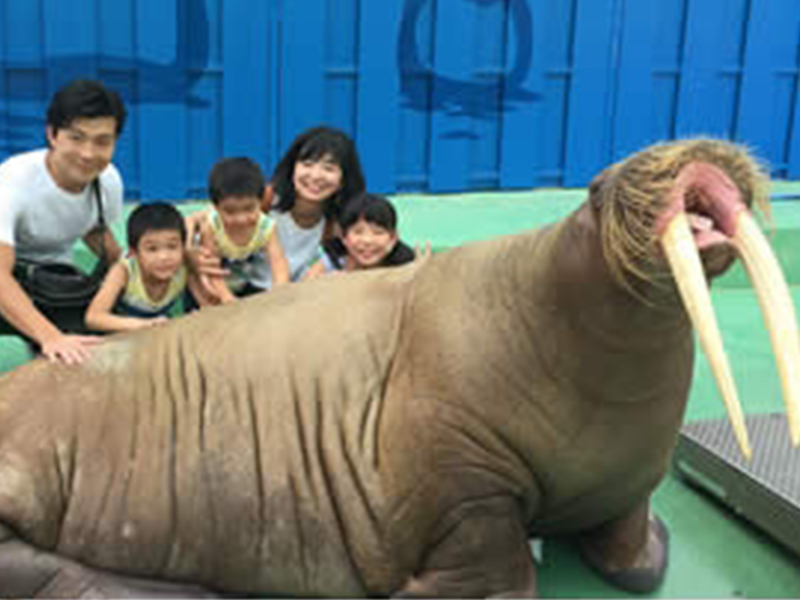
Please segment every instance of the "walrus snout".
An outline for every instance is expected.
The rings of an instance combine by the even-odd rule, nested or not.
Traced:
[[[718,384],[742,453],[749,459],[751,451],[741,409],[727,359],[725,355],[706,281],[710,269],[724,268],[731,260],[725,253],[734,249],[745,265],[762,308],[778,364],[793,444],[800,444],[800,384],[794,374],[800,366],[800,342],[791,296],[777,261],[742,196],[742,189],[720,167],[703,162],[691,162],[680,170],[669,193],[667,207],[656,223],[656,234],[668,262],[687,312],[697,332]],[[719,262],[709,265],[709,257]],[[706,254],[704,263],[701,258],[701,253]]]
[[[675,179],[674,187],[669,191],[666,210],[659,217],[656,224],[656,235],[659,239],[663,234],[667,224],[680,212],[685,213],[696,247],[699,252],[705,273],[710,278],[716,277],[724,273],[733,263],[737,257],[733,239],[736,233],[736,220],[739,212],[749,210],[738,187],[722,169],[711,163],[697,161],[684,166]]]
[[[674,282],[710,363],[743,454],[749,458],[751,452],[735,387],[720,336],[708,287],[708,279],[724,272],[737,256],[744,263],[762,307],[780,372],[793,443],[800,444],[800,379],[795,375],[800,366],[800,340],[792,299],[778,263],[750,210],[757,209],[768,215],[767,175],[764,169],[743,147],[720,140],[692,139],[652,146],[605,170],[590,185],[590,202],[599,221],[604,259],[615,279],[633,293],[664,280],[666,265],[670,282]]]

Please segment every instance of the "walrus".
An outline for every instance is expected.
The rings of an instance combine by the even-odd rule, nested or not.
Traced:
[[[765,172],[744,148],[722,141],[699,139],[652,146],[605,170],[591,183],[587,201],[565,220],[539,230],[457,248],[396,269],[370,271],[294,285],[229,306],[204,310],[159,329],[111,337],[79,368],[36,361],[0,378],[0,597],[94,597],[215,595],[384,596],[536,596],[536,571],[528,539],[556,534],[573,536],[585,561],[611,582],[627,590],[648,592],[660,585],[668,564],[668,528],[650,509],[650,495],[665,473],[682,419],[692,376],[695,328],[716,373],[743,453],[751,452],[709,300],[708,283],[741,255],[763,303],[774,338],[793,441],[800,435],[797,406],[798,338],[794,311],[778,266],[754,221],[750,208],[766,205]]]

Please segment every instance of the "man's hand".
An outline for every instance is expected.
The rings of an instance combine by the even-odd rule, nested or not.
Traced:
[[[80,364],[90,356],[92,347],[102,343],[103,338],[98,336],[90,336],[59,334],[59,335],[45,341],[42,345],[42,353],[46,358],[52,362],[61,362],[68,365]]]
[[[109,228],[97,226],[81,238],[87,246],[98,258],[103,257],[107,265],[111,266],[120,259],[122,251],[113,234]]]

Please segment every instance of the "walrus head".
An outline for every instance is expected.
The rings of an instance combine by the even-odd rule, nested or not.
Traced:
[[[646,285],[674,282],[712,368],[742,453],[749,458],[751,451],[741,409],[717,325],[708,288],[708,279],[724,272],[737,256],[743,260],[760,302],[777,360],[793,444],[800,443],[800,342],[791,296],[776,259],[752,215],[753,207],[768,215],[767,174],[744,148],[727,142],[707,139],[695,139],[652,146],[606,169],[590,185],[590,202],[598,217],[604,257],[615,279],[636,294]]]

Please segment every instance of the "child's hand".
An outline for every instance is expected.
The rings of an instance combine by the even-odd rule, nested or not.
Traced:
[[[201,246],[195,246],[186,250],[190,269],[202,277],[224,277],[228,275],[229,271],[221,267],[221,261],[218,255],[208,248]]]
[[[146,319],[142,319],[142,328],[150,328],[159,326],[165,324],[169,322],[169,318],[162,316],[151,318]]]
[[[415,259],[425,259],[430,257],[432,253],[431,242],[429,240],[425,242],[424,250],[423,248],[421,251],[419,243],[415,243],[414,249]]]

